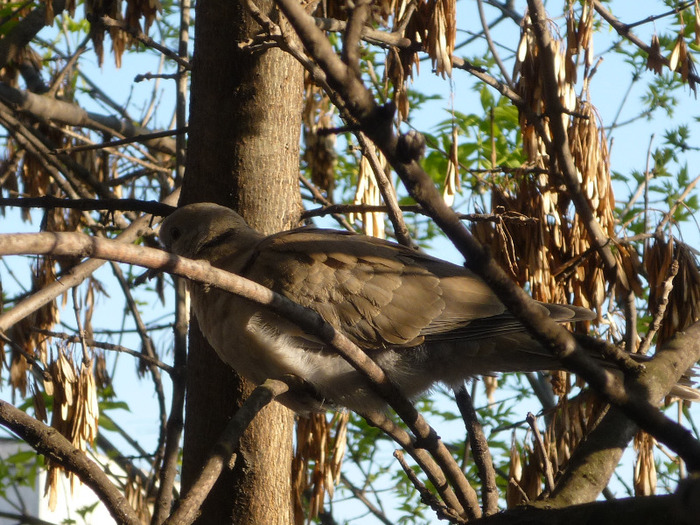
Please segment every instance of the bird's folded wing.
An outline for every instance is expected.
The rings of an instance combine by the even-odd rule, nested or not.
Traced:
[[[410,346],[420,344],[426,336],[447,332],[466,326],[473,320],[497,316],[505,312],[505,308],[485,284],[465,269],[377,239],[343,234],[336,231],[302,229],[270,236],[260,241],[240,274],[264,285],[298,303],[315,310],[329,322],[364,348],[379,348],[389,346]]]

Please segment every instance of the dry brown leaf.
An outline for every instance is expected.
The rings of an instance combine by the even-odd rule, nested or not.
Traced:
[[[382,204],[382,198],[381,193],[377,184],[376,177],[369,160],[364,155],[361,159],[358,174],[358,181],[353,204],[360,205],[376,206]],[[386,238],[385,227],[385,212],[362,212],[350,214],[349,220],[353,222],[361,218],[362,222],[362,229],[364,234],[380,238]],[[381,152],[376,150],[376,155],[382,168],[386,170],[388,165],[387,161]]]
[[[509,480],[506,490],[506,498],[507,508],[513,508],[524,503],[527,503],[527,499],[523,489],[521,488],[520,483],[523,475],[522,460],[515,441],[515,434],[513,437],[510,451],[509,472],[508,476]]]
[[[457,193],[461,193],[461,182],[459,176],[458,142],[458,134],[457,127],[454,125],[452,132],[452,141],[449,154],[443,193],[443,199],[448,206],[452,206],[454,203],[455,197]]]
[[[647,69],[652,71],[658,75],[662,74],[664,65],[664,61],[663,57],[661,53],[660,42],[658,36],[654,33],[651,43],[646,65]]]
[[[681,48],[684,44],[684,39],[682,34],[680,34],[677,39],[675,45],[669,58],[669,68],[672,72],[676,70],[680,59]]]
[[[650,435],[645,432],[641,431],[635,435],[634,442],[634,447],[637,452],[637,456],[634,468],[634,486],[635,496],[651,496],[656,493],[657,475],[653,452],[655,445],[655,439]]]
[[[332,499],[335,485],[339,480],[342,461],[346,447],[348,412],[335,412],[328,421],[327,414],[313,414],[297,419],[296,450],[292,465],[292,485],[294,504],[295,524],[300,525],[317,517],[323,508],[325,493]],[[309,515],[304,517],[303,497],[309,497]]]

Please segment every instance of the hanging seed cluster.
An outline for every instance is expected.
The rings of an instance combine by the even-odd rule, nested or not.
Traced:
[[[36,417],[44,421],[49,417],[42,392],[53,398],[50,423],[80,451],[86,451],[97,435],[99,412],[95,371],[99,371],[99,382],[103,385],[110,382],[102,354],[96,355],[91,348],[82,348],[82,357],[75,362],[73,352],[63,343],[51,344],[52,338],[45,335],[45,331],[50,330],[59,322],[59,307],[56,300],[52,300],[12,326],[8,331],[9,338],[12,342],[9,375],[9,384],[24,396],[31,391]],[[79,260],[67,257],[38,258],[34,269],[32,292],[39,290],[57,280],[57,263],[62,273],[70,270]],[[92,318],[97,294],[105,293],[99,281],[91,277],[87,279],[82,289],[83,295],[78,306],[83,333],[88,340],[92,338]],[[55,209],[45,212],[43,227],[49,231],[75,231],[80,226],[80,211]],[[53,507],[56,503],[60,466],[49,461],[45,490],[49,497],[49,504]],[[43,385],[35,379],[32,369],[46,371]],[[79,481],[76,477],[69,475],[72,487]],[[69,294],[64,294],[62,307],[66,306]]]
[[[656,440],[648,433],[641,431],[635,435],[633,444],[637,455],[634,468],[634,479],[633,483],[635,496],[650,496],[656,494],[657,476],[657,472],[654,457],[654,451],[656,444]]]
[[[296,430],[296,440],[297,446],[292,465],[292,485],[294,497],[295,521],[296,525],[302,525],[306,519],[314,520],[323,509],[324,498],[326,493],[332,498],[335,486],[340,479],[342,460],[346,449],[347,425],[349,417],[349,412],[335,412],[331,414],[317,413],[298,418]],[[308,497],[308,505],[301,499]]]
[[[657,335],[657,345],[661,345],[679,331],[700,320],[700,268],[695,256],[687,245],[675,239],[666,240],[658,235],[644,253],[644,265],[649,285],[649,314],[657,317],[663,308],[660,328]],[[671,278],[670,292],[664,284]],[[671,275],[673,269],[675,276]]]
[[[335,171],[337,164],[336,133],[322,133],[318,131],[333,128],[333,118],[337,110],[322,89],[312,83],[307,73],[305,79],[305,103],[302,115],[304,144],[303,158],[310,173],[312,182],[321,189],[325,191],[329,201],[333,201],[333,193],[335,185]]]
[[[85,453],[88,444],[92,444],[97,436],[99,413],[99,408],[97,400],[97,391],[92,370],[92,364],[89,360],[85,360],[78,366],[65,351],[60,351],[58,358],[49,364],[48,371],[51,378],[51,382],[45,382],[46,393],[53,396],[53,405],[51,425],[70,441],[77,450]],[[48,459],[47,464],[48,469],[45,490],[49,497],[49,507],[54,510],[57,502],[58,476],[62,468]],[[71,489],[77,483],[79,479],[72,473],[67,474],[71,482]]]
[[[473,231],[481,241],[492,247],[492,253],[521,286],[528,285],[534,298],[548,302],[568,302],[599,310],[605,298],[608,287],[601,260],[590,242],[585,226],[577,214],[572,214],[572,201],[560,175],[556,160],[550,155],[549,146],[552,136],[544,94],[543,63],[529,19],[525,18],[518,52],[516,70],[518,74],[517,88],[530,110],[521,112],[520,119],[524,150],[528,160],[522,169],[497,181],[492,204],[493,209],[500,207],[537,219],[533,224],[513,225],[478,223]],[[554,40],[556,55],[555,65],[560,102],[567,111],[563,116],[572,157],[583,193],[604,233],[614,239],[614,198],[611,186],[607,143],[593,106],[575,91],[579,61],[583,61],[586,72],[592,61],[592,11],[585,6],[577,20],[571,10],[567,20],[568,38]],[[639,286],[632,248],[620,245],[614,249],[622,270],[619,284],[639,290]],[[517,228],[519,231],[503,231],[507,228]]]
[[[455,197],[457,193],[461,193],[461,180],[459,176],[458,140],[458,128],[454,125],[452,132],[452,138],[449,153],[443,193],[443,198],[448,207],[454,204]]]
[[[543,434],[543,452],[551,467],[555,479],[564,469],[573,451],[597,423],[602,412],[607,407],[592,392],[586,391],[573,398],[562,397],[551,415],[550,422]],[[513,439],[510,453],[509,484],[506,493],[508,509],[540,498],[545,488],[543,481],[545,473],[545,467],[535,439],[526,439],[521,446]],[[563,374],[568,382],[568,374]]]
[[[353,204],[360,205],[377,206],[382,204],[382,196],[379,188],[377,184],[376,176],[368,158],[363,155],[361,159],[358,174],[358,181]],[[349,219],[350,223],[360,220],[362,224],[362,230],[364,234],[380,238],[386,238],[385,225],[384,219],[386,214],[382,212],[362,212],[349,214]],[[388,164],[384,156],[379,150],[374,150],[382,169],[386,171],[388,168]]]
[[[86,16],[91,19],[90,35],[99,64],[102,65],[104,52],[104,41],[105,33],[109,33],[116,66],[120,67],[122,54],[128,47],[137,44],[137,40],[127,32],[117,27],[107,27],[100,19],[104,16],[125,23],[128,28],[138,30],[147,33],[161,7],[159,0],[127,0],[125,7],[121,0],[86,0],[85,5]]]

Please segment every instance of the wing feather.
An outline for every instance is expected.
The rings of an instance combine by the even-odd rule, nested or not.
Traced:
[[[503,313],[504,307],[486,285],[465,269],[381,240],[329,230],[299,229],[267,237],[258,244],[246,266],[243,275],[264,285],[298,303],[316,310],[330,323],[343,331],[357,343],[366,348],[379,348],[389,346],[413,346],[421,343],[426,335],[447,332],[466,325],[473,320]]]

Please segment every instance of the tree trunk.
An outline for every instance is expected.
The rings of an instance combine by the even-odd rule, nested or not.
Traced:
[[[297,221],[301,208],[298,180],[299,149],[303,79],[301,66],[278,49],[261,53],[239,48],[239,44],[254,35],[259,30],[237,0],[200,0],[197,5],[195,24],[195,44],[192,74],[188,154],[181,203],[211,201],[232,207],[241,213],[251,225],[267,233],[287,228]],[[292,522],[291,474],[293,413],[274,402],[258,415],[244,437],[235,469],[224,472],[202,508],[198,523],[287,524]],[[193,318],[191,326],[188,371],[186,418],[182,480],[184,491],[191,485],[225,425],[252,387],[221,362],[203,338]],[[270,0],[260,0],[256,4],[275,21],[278,17]]]

